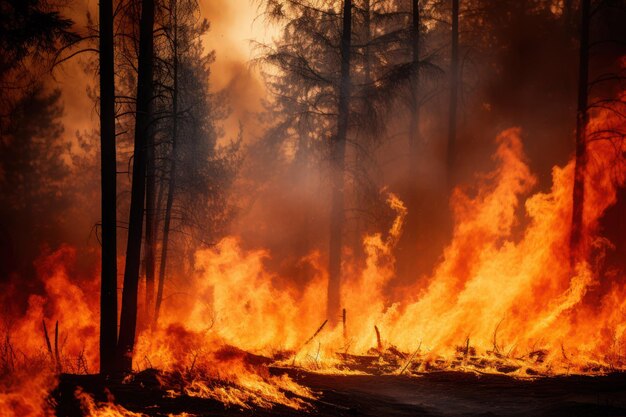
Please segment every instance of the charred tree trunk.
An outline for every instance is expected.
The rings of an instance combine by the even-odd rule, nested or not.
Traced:
[[[170,167],[170,174],[167,199],[166,203],[163,229],[163,233],[159,271],[158,287],[157,292],[155,306],[153,325],[156,326],[159,316],[162,302],[167,263],[167,258],[169,243],[169,238],[171,222],[171,214],[173,205],[176,183],[175,179],[176,171],[175,150],[176,146],[174,137],[174,144],[172,150],[172,159]]]
[[[139,272],[140,267],[142,234],[146,185],[146,160],[147,138],[151,121],[151,105],[153,90],[153,37],[154,15],[154,0],[141,0],[141,8],[138,71],[137,97],[132,182],[128,237],[120,322],[120,329],[117,350],[117,366],[119,371],[128,372],[132,370],[132,354],[134,349],[137,318],[137,307]]]
[[[112,0],[100,0],[99,7],[99,31],[100,87],[101,181],[102,247],[101,268],[101,289],[100,346],[100,371],[101,375],[107,375],[114,371],[116,346],[117,342],[117,256],[116,233],[116,161],[114,64],[113,23],[113,9]]]
[[[407,194],[404,198],[408,209],[405,228],[399,244],[398,273],[404,276],[415,272],[417,265],[416,259],[419,217],[418,209],[419,203],[418,168],[419,150],[421,138],[419,129],[420,119],[419,86],[420,82],[419,71],[420,24],[419,0],[412,0],[411,12],[412,16],[411,37],[411,87],[409,126],[409,150]]]
[[[338,117],[337,122],[337,134],[331,142],[331,158],[332,182],[329,263],[329,276],[327,306],[327,315],[332,325],[339,321],[340,309],[340,295],[342,239],[342,227],[344,219],[345,156],[346,143],[349,118],[349,105],[351,89],[350,63],[352,19],[352,0],[344,0],[343,11],[341,45],[341,77],[339,89]]]
[[[458,99],[459,77],[459,60],[458,53],[459,31],[459,0],[452,0],[451,27],[451,48],[450,81],[449,119],[448,128],[447,165],[447,175],[448,187],[451,189],[455,184],[456,179],[455,177],[457,161],[457,115]]]
[[[159,272],[159,278],[153,326],[156,326],[159,317],[163,296],[164,284],[166,272],[172,209],[175,195],[176,181],[176,173],[178,130],[178,96],[179,92],[178,77],[179,64],[178,53],[178,29],[177,8],[176,4],[172,4],[172,11],[174,20],[173,37],[173,56],[172,75],[173,79],[172,98],[172,140],[171,157],[168,190],[165,212],[161,253]]]
[[[156,208],[156,175],[154,138],[153,134],[149,133],[146,151],[146,208],[145,213],[146,217],[145,222],[145,256],[144,260],[145,264],[146,294],[145,292],[145,323],[150,323],[154,297],[155,277],[155,266],[156,224],[155,220]]]
[[[570,266],[574,266],[576,262],[584,260],[585,252],[583,235],[584,224],[585,172],[587,160],[586,135],[588,120],[588,75],[590,12],[590,0],[582,0],[581,7],[581,17],[580,40],[578,96],[576,134],[574,179],[572,209],[572,219],[570,237]]]

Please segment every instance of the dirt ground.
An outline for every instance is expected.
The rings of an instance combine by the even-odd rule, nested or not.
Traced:
[[[57,416],[80,416],[81,412],[73,394],[78,385],[101,401],[106,398],[105,385],[115,397],[117,402],[130,410],[153,416],[165,416],[185,412],[199,416],[291,416],[307,414],[315,416],[504,416],[565,416],[569,417],[626,416],[626,373],[593,377],[587,376],[554,377],[531,380],[521,380],[499,375],[479,375],[457,372],[436,372],[415,376],[350,376],[322,375],[293,370],[272,369],[273,373],[288,372],[293,379],[319,393],[319,399],[308,412],[296,411],[278,405],[270,409],[242,409],[235,407],[225,407],[218,401],[187,397],[167,398],[161,390],[150,382],[150,376],[145,376],[132,384],[112,384],[93,376],[62,375],[59,387],[54,393]]]

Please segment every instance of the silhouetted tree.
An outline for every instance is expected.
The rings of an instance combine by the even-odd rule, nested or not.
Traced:
[[[160,181],[163,200],[158,211],[163,224],[156,300],[154,308],[154,324],[158,320],[164,296],[166,279],[168,275],[168,265],[175,264],[187,268],[193,265],[193,257],[198,247],[209,245],[223,234],[225,226],[231,217],[231,208],[227,201],[227,193],[237,167],[237,154],[238,142],[222,147],[218,146],[218,139],[221,133],[217,123],[226,116],[225,94],[209,92],[210,67],[215,58],[214,52],[205,52],[201,39],[209,31],[209,21],[200,17],[199,3],[195,0],[169,0],[163,7],[162,25],[164,34],[157,59],[159,98],[156,110],[160,120],[156,123],[161,176]],[[171,250],[176,250],[179,256],[171,257]]]
[[[70,170],[64,159],[67,144],[63,141],[63,127],[61,120],[63,113],[60,90],[47,91],[42,85],[34,85],[27,89],[14,104],[10,123],[5,127],[0,146],[0,215],[3,220],[2,227],[5,238],[1,244],[6,250],[3,254],[4,266],[11,275],[17,273],[27,278],[34,274],[31,261],[39,255],[41,247],[33,242],[51,242],[50,238],[58,234],[63,222],[63,217],[70,204],[69,197],[63,190],[63,183],[69,178]],[[14,253],[14,258],[4,259],[4,253]],[[2,279],[8,279],[9,275],[4,275]]]
[[[332,167],[331,180],[331,214],[329,260],[329,275],[327,316],[332,323],[339,322],[341,302],[340,297],[342,237],[344,217],[345,183],[345,153],[349,119],[351,86],[350,62],[352,35],[352,0],[344,0],[342,15],[342,31],[340,48],[341,60],[341,70],[336,134],[331,141],[331,148],[330,155]]]
[[[141,248],[144,213],[146,162],[146,149],[151,121],[151,111],[153,96],[153,75],[154,37],[153,33],[155,4],[153,0],[141,0],[141,10],[137,84],[134,151],[129,226],[121,310],[119,336],[117,350],[117,365],[119,370],[127,372],[132,370],[132,356],[135,342],[137,319],[137,305],[139,274],[141,259]]]
[[[115,367],[115,353],[117,342],[117,229],[116,160],[115,106],[114,60],[113,5],[111,0],[99,0],[99,27],[100,119],[101,186],[102,238],[101,278],[100,357],[100,373],[106,375],[113,371]]]

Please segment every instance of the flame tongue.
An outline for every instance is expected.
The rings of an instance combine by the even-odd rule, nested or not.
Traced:
[[[171,394],[203,397],[242,407],[270,407],[275,403],[302,410],[316,395],[285,376],[273,376],[267,371],[270,359],[283,366],[298,366],[322,373],[406,373],[442,369],[459,369],[509,373],[517,376],[571,373],[600,373],[624,368],[626,292],[623,271],[597,272],[603,270],[583,262],[570,271],[568,245],[574,163],[553,169],[553,185],[548,191],[531,194],[536,181],[527,164],[518,129],[508,129],[497,137],[496,168],[485,176],[473,196],[456,189],[452,201],[455,219],[454,234],[430,277],[416,277],[412,287],[387,291],[394,283],[394,247],[401,233],[406,207],[392,194],[387,202],[397,215],[388,233],[364,237],[365,265],[345,261],[340,296],[348,318],[334,328],[326,324],[324,303],[328,277],[317,251],[301,260],[314,272],[303,286],[266,269],[264,260],[272,254],[262,250],[244,250],[236,237],[226,237],[214,247],[196,252],[196,275],[186,281],[183,296],[172,291],[157,329],[146,329],[139,335],[134,362],[139,369],[156,368],[163,371],[165,387],[178,377],[179,387]],[[50,407],[42,398],[55,385],[54,372],[88,373],[97,370],[98,271],[87,277],[70,276],[77,250],[65,247],[38,260],[37,267],[46,295],[31,295],[25,315],[7,318],[2,348],[2,379],[0,407],[21,416],[51,414]],[[606,139],[589,142],[591,159],[586,178],[585,220],[586,246],[601,254],[611,244],[598,235],[598,223],[605,210],[616,201],[616,187],[625,185],[624,170],[607,169],[617,152],[626,152]],[[589,129],[624,122],[608,111],[595,114]],[[125,415],[103,410],[79,394],[93,415]],[[5,384],[24,374],[34,366],[39,376],[26,382]],[[42,328],[42,316],[47,324],[47,339]]]

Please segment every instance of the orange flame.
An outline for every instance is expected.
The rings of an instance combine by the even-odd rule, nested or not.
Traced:
[[[457,189],[451,199],[455,220],[453,236],[430,277],[415,277],[415,285],[392,297],[386,289],[393,284],[395,264],[392,251],[401,234],[406,209],[398,198],[390,194],[388,201],[397,216],[388,233],[364,237],[363,244],[367,259],[363,267],[347,262],[343,265],[342,302],[347,312],[346,328],[325,326],[325,297],[328,278],[317,251],[301,261],[310,265],[315,273],[305,286],[290,284],[290,280],[266,269],[264,259],[272,255],[264,250],[244,250],[235,236],[226,238],[213,248],[198,251],[195,259],[196,275],[189,278],[183,302],[174,297],[165,306],[158,328],[145,330],[139,335],[134,361],[138,368],[156,367],[183,381],[182,391],[170,393],[217,399],[228,405],[270,407],[275,403],[302,410],[317,395],[286,377],[268,373],[269,357],[286,366],[298,365],[319,372],[356,372],[345,367],[349,354],[370,356],[388,372],[429,369],[435,367],[500,372],[503,368],[515,375],[605,372],[614,369],[624,369],[624,347],[626,343],[626,277],[602,275],[593,265],[583,262],[570,271],[568,247],[573,179],[573,162],[553,169],[552,186],[548,191],[530,194],[536,182],[525,159],[519,129],[508,129],[497,136],[496,168],[482,178],[473,196]],[[44,398],[54,386],[53,371],[90,372],[97,370],[98,334],[97,272],[89,277],[70,277],[69,268],[76,256],[76,250],[65,247],[39,260],[36,265],[46,294],[30,296],[25,315],[9,321],[1,358],[12,373],[0,386],[0,411],[7,416],[51,415],[51,407]],[[624,143],[609,141],[607,127],[625,123],[608,109],[595,113],[589,125],[590,134],[585,203],[585,234],[589,247],[600,253],[610,245],[598,232],[598,223],[605,210],[616,201],[616,187],[625,185],[624,166],[615,166],[616,156],[626,151]],[[139,416],[117,406],[98,404],[81,392],[77,393],[87,413],[96,416]],[[47,350],[41,320],[50,324],[59,321],[59,338]],[[39,367],[39,376],[26,383],[19,379],[27,365]],[[397,359],[393,364],[384,352],[391,352]]]

